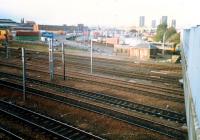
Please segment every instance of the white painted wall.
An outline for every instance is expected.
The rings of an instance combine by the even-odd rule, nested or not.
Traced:
[[[200,90],[200,26],[199,26],[188,29],[183,30],[182,37],[182,44],[185,58],[185,62],[182,64],[186,63],[185,66],[186,64],[184,71],[184,88],[187,117],[189,140],[196,140],[200,139]]]
[[[186,56],[187,66],[187,73],[190,80],[191,89],[193,97],[193,99],[195,106],[198,118],[199,121],[200,119],[200,27],[195,27],[188,30],[184,30],[184,34],[183,39],[184,39],[184,43],[183,45]]]

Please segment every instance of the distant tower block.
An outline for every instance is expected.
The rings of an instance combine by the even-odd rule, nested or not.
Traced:
[[[174,18],[171,23],[171,27],[172,27],[176,28],[176,20]]]
[[[152,22],[151,26],[153,29],[156,28],[156,20],[152,20]]]
[[[166,16],[162,16],[161,23],[162,24],[166,24],[167,26],[168,21],[168,17]]]
[[[145,25],[145,16],[140,16],[139,21],[139,27],[144,27]]]

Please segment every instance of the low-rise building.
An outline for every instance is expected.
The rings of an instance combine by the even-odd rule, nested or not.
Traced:
[[[42,31],[51,32],[57,34],[65,34],[65,33],[67,30],[67,26],[65,25],[61,26],[57,25],[38,25],[38,30]]]
[[[157,54],[158,50],[156,47],[148,43],[140,43],[142,44],[138,44],[134,46],[126,45],[115,45],[114,48],[114,53],[115,51],[116,55],[120,55],[130,57],[134,59],[145,60],[147,60],[154,57]]]
[[[118,45],[119,43],[119,38],[118,37],[114,37],[112,38],[106,38],[106,43],[114,46],[114,45]]]

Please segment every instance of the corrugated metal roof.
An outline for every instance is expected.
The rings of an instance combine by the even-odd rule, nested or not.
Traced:
[[[19,24],[15,22],[10,19],[0,19],[0,27],[9,28],[9,27],[13,27],[18,25]]]
[[[17,23],[10,19],[0,19],[0,23],[9,23],[7,24],[11,23],[15,24]]]

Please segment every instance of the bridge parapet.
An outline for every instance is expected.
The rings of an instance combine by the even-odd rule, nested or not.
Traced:
[[[188,132],[189,140],[200,140],[200,27],[198,26],[190,29],[186,29],[182,31],[181,38],[182,49],[181,54],[182,60],[183,76],[184,92],[185,100],[185,104],[187,120]]]

